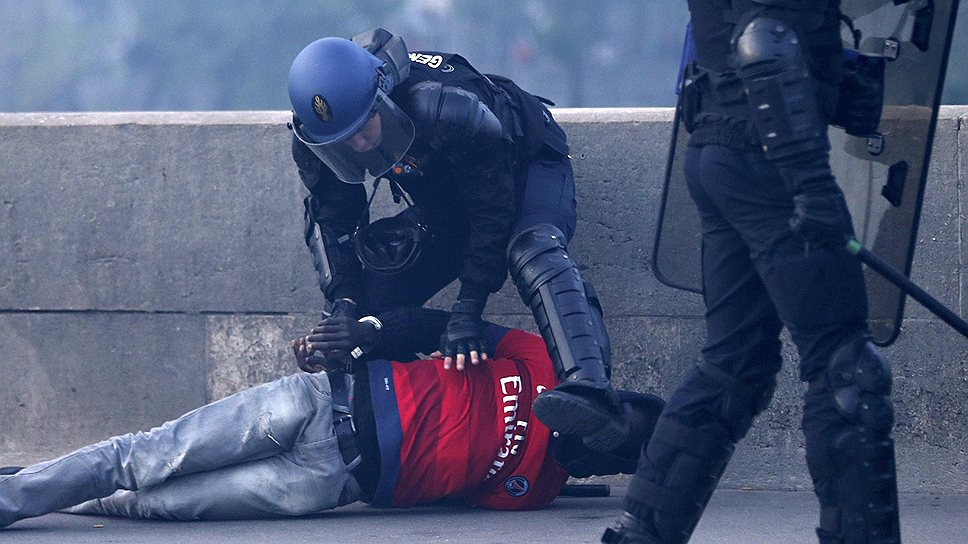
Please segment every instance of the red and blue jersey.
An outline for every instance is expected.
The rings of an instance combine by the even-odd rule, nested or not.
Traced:
[[[462,371],[444,370],[440,359],[403,363],[383,360],[368,362],[370,390],[381,457],[381,474],[372,505],[406,507],[447,498],[459,498],[482,507],[511,510],[543,508],[556,497],[567,479],[567,473],[555,462],[550,446],[550,432],[530,411],[535,395],[556,385],[557,381],[542,338],[525,332],[488,324],[486,335],[489,359],[478,365],[469,365]]]

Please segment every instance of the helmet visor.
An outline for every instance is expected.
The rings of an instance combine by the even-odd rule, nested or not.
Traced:
[[[408,150],[414,140],[414,126],[408,116],[384,93],[378,90],[376,98],[367,118],[360,128],[350,134],[332,142],[317,142],[304,131],[301,123],[293,123],[293,131],[295,136],[332,170],[341,181],[353,184],[359,184],[379,178],[401,160]]]

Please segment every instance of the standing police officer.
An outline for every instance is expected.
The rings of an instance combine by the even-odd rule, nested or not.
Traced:
[[[781,365],[780,329],[786,325],[800,355],[800,378],[808,383],[803,420],[807,460],[821,512],[817,533],[821,544],[895,543],[900,541],[896,489],[890,368],[868,339],[866,294],[860,263],[841,248],[853,224],[829,164],[828,124],[837,124],[853,135],[874,129],[879,113],[876,85],[843,70],[839,0],[688,0],[697,59],[688,69],[682,109],[691,138],[684,162],[688,188],[701,216],[703,239],[702,261],[707,333],[702,363],[688,373],[665,407],[632,481],[617,528],[607,529],[602,542],[684,543],[689,539],[738,442],[771,399]]]
[[[610,383],[610,348],[596,295],[566,251],[576,225],[575,185],[565,135],[539,98],[524,92],[509,79],[481,74],[459,55],[435,52],[408,52],[403,41],[380,28],[349,39],[323,38],[310,44],[294,59],[289,76],[289,93],[293,110],[293,157],[310,195],[306,200],[306,235],[323,292],[334,311],[358,316],[403,307],[420,306],[456,278],[461,286],[440,346],[445,368],[476,364],[488,355],[482,351],[482,313],[489,295],[501,287],[508,272],[536,320],[562,384],[543,394],[535,403],[536,414],[552,429],[583,436],[589,446],[606,451],[622,442],[629,431]],[[413,205],[395,217],[369,223],[369,201],[363,183],[387,179],[396,199],[404,198]]]

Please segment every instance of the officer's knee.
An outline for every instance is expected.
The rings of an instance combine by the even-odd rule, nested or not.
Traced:
[[[818,536],[840,542],[897,542],[897,510],[893,439],[891,435],[893,416],[890,367],[864,335],[856,335],[843,341],[834,353],[824,373],[810,384],[804,418],[804,431],[807,442],[807,463],[822,510]]]
[[[878,466],[879,463],[893,463],[893,442],[890,436],[894,420],[894,413],[891,398],[891,369],[864,334],[846,338],[836,350],[823,374],[810,383],[804,417],[804,431],[807,442],[807,454],[808,468],[816,481],[842,475],[846,467],[860,463],[869,471],[888,477],[893,475],[893,466]],[[840,424],[830,422],[839,416]]]
[[[531,299],[540,286],[574,266],[567,254],[565,235],[556,227],[548,223],[540,223],[524,229],[512,237],[507,248],[507,259],[510,275],[525,302]]]
[[[837,410],[843,417],[853,424],[876,431],[888,431],[892,428],[894,415],[891,399],[892,380],[890,367],[866,337],[859,335],[846,340],[834,353],[822,378],[825,382]]]

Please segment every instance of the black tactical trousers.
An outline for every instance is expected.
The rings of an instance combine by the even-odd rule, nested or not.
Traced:
[[[779,335],[783,325],[788,328],[800,355],[800,378],[807,382],[821,377],[837,348],[863,337],[866,331],[867,301],[860,263],[841,248],[806,247],[803,238],[791,230],[792,196],[774,167],[757,151],[746,151],[715,145],[688,148],[685,159],[685,172],[689,190],[701,217],[703,281],[707,332],[702,363],[691,371],[668,400],[630,486],[624,509],[642,523],[641,530],[656,542],[687,542],[737,443],[746,435],[756,415],[768,406],[782,362]],[[821,460],[810,470],[822,505],[840,505],[845,499],[830,491],[830,481],[840,470],[828,460],[835,442],[856,426],[835,409],[832,395],[826,390],[806,396],[803,425],[808,457]],[[888,443],[877,455],[883,463],[882,473],[893,475],[893,453]]]
[[[706,362],[742,380],[754,382],[779,369],[779,344],[775,339],[782,324],[788,328],[800,355],[800,378],[808,382],[822,369],[841,340],[866,329],[867,303],[861,265],[855,258],[839,248],[806,247],[803,239],[790,229],[789,220],[793,212],[792,197],[776,170],[758,151],[746,152],[722,146],[708,145],[688,148],[685,161],[685,172],[689,190],[701,216],[703,284],[708,338],[703,353]]]

